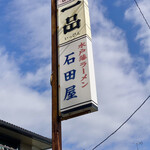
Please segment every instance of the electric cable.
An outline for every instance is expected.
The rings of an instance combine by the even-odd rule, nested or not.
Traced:
[[[141,14],[147,25],[150,30],[150,26],[142,11],[140,7],[139,6],[139,5],[136,0],[134,0],[135,3]]]
[[[143,106],[150,97],[150,94],[139,107],[132,113],[128,119],[125,119],[127,120],[123,123],[113,132],[107,137],[93,148],[92,150],[94,150],[101,145],[106,141],[120,129],[128,122],[139,109]]]

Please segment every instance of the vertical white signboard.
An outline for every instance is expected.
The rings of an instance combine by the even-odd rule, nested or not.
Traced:
[[[87,0],[58,0],[58,33],[59,55],[59,96],[60,114],[62,118],[75,116],[86,113],[93,112],[98,110],[97,98],[96,89],[94,69],[92,48],[91,35],[90,23],[89,14],[88,4]]]

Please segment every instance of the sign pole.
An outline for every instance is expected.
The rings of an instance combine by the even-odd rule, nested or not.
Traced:
[[[52,150],[62,150],[61,135],[61,119],[59,115],[59,111],[58,94],[58,49],[57,32],[57,4],[56,0],[51,0],[51,23],[52,41],[52,74],[51,78],[52,90]]]

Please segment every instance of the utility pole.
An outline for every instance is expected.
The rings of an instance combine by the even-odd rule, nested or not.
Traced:
[[[136,143],[137,150],[139,150],[139,145],[142,145],[143,144],[142,140],[141,142]]]
[[[59,115],[59,110],[58,95],[59,97],[58,90],[58,48],[57,31],[57,0],[51,0],[51,23],[52,41],[52,75],[51,79],[52,89],[52,150],[62,150],[61,135],[61,119]]]
[[[138,143],[136,143],[137,150],[139,150],[138,147]]]

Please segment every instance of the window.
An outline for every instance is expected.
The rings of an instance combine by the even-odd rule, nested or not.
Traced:
[[[17,140],[11,138],[5,135],[1,134],[0,135],[0,150],[19,150],[20,148],[19,149],[20,142]]]

